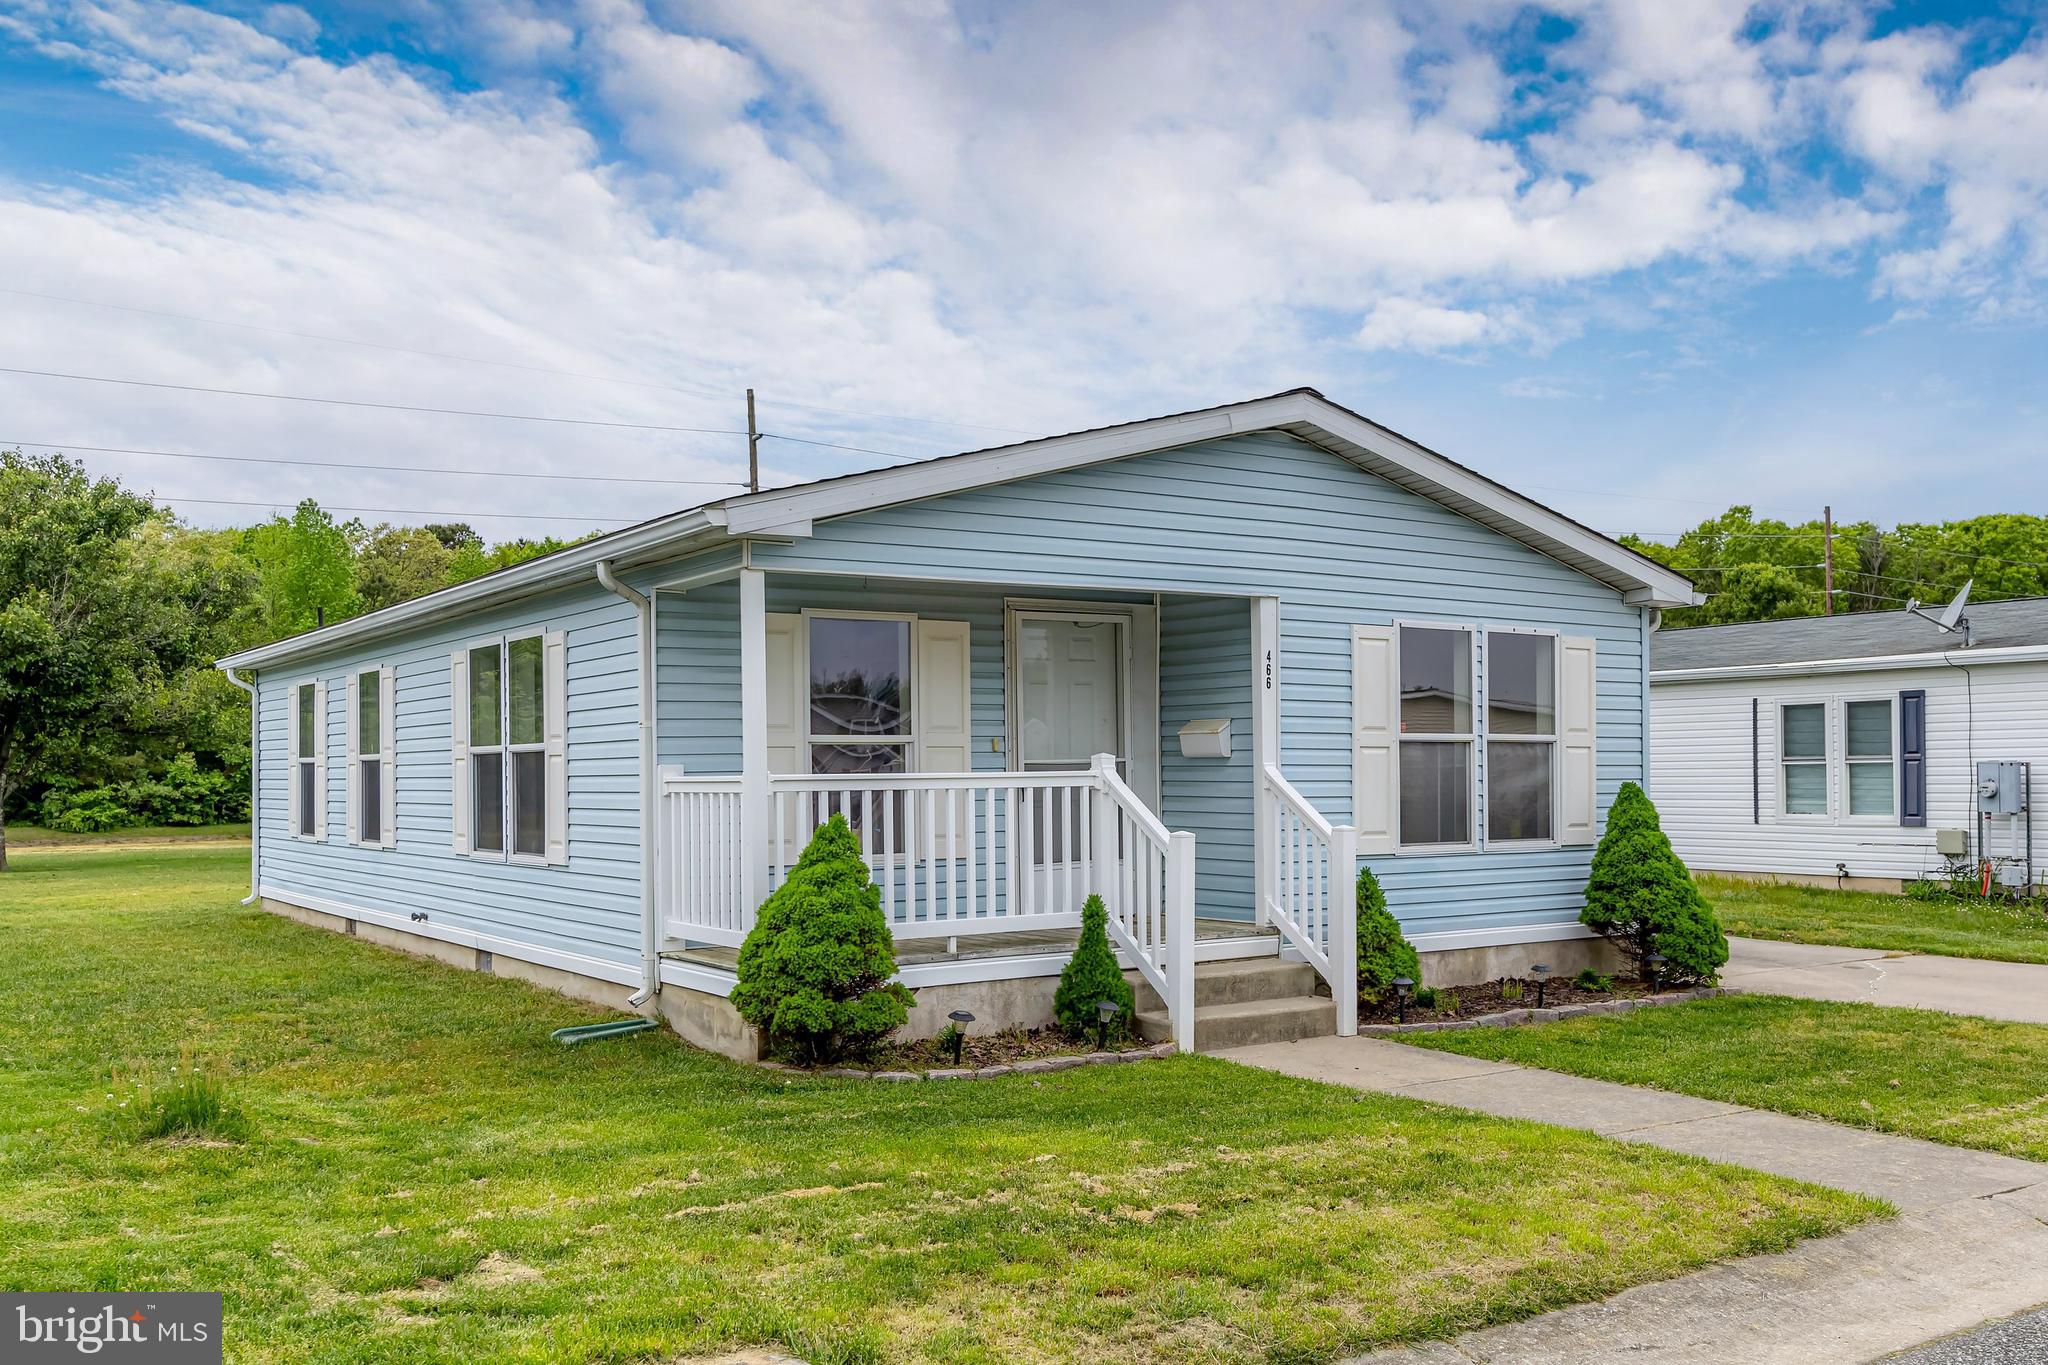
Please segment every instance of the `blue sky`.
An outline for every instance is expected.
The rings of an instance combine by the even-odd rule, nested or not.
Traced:
[[[772,479],[840,473],[888,458],[784,437],[920,456],[1308,385],[1609,531],[1673,532],[1738,499],[1775,513],[1898,521],[2043,508],[2048,481],[2048,10],[2018,5],[1348,3],[1248,6],[848,3],[812,10],[731,0],[171,5],[0,0],[0,250],[5,366],[178,385],[710,430],[714,434],[452,417],[0,373],[0,441],[62,447],[211,523],[248,520],[304,495],[397,521],[464,512],[492,535],[605,526],[719,493],[744,471],[741,389],[759,389]],[[659,484],[521,480],[425,470],[598,474]],[[381,472],[292,466],[313,460],[387,464]]]

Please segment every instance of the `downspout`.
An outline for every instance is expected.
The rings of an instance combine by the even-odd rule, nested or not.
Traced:
[[[250,744],[250,805],[251,827],[250,894],[239,903],[244,907],[259,900],[260,814],[258,807],[260,790],[259,734],[259,700],[256,685],[237,678],[231,669],[222,666],[221,671],[229,682],[249,695],[251,711]]]
[[[619,581],[613,574],[610,560],[599,560],[594,567],[599,584],[633,605],[637,615],[640,665],[638,719],[640,742],[640,884],[643,986],[628,999],[636,1009],[655,997],[660,991],[659,935],[655,899],[655,846],[652,827],[656,806],[656,760],[653,715],[655,672],[655,645],[653,612],[650,598]]]

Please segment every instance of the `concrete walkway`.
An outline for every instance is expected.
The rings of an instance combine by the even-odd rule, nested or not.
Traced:
[[[1669,1365],[1864,1362],[2048,1302],[2048,1165],[1677,1095],[1362,1038],[1326,1038],[1224,1051],[1228,1059],[1301,1077],[1567,1126],[1883,1198],[1900,1208],[1901,1218],[1808,1242],[1779,1255],[1746,1259],[1443,1343],[1393,1349],[1366,1358],[1376,1365],[1562,1365],[1630,1356]]]
[[[2048,1025],[2048,966],[1730,937],[1730,961],[1721,974],[1721,984],[1747,991],[1833,1001],[1862,1001],[1884,1005],[1922,1008]]]

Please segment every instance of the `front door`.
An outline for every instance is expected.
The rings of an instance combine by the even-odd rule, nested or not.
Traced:
[[[1017,767],[1024,772],[1085,772],[1096,753],[1114,754],[1120,775],[1130,780],[1129,693],[1131,617],[1113,613],[1019,610],[1013,613],[1015,752]],[[1034,879],[1032,909],[1039,913],[1076,913],[1091,888],[1083,885],[1080,837],[1089,809],[1085,790],[1062,788],[1038,798],[1028,816]]]

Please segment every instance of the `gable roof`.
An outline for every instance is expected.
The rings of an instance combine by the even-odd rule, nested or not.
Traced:
[[[650,520],[419,598],[221,659],[222,668],[261,667],[432,618],[529,595],[589,577],[600,560],[624,569],[753,535],[805,536],[817,521],[1253,432],[1276,431],[1296,437],[1529,546],[1619,591],[1630,604],[1663,607],[1694,605],[1703,600],[1684,576],[1309,389],[1298,388],[1263,398],[936,458],[727,498]]]
[[[1657,631],[1652,637],[1652,672],[1778,668],[1797,665],[1954,654],[1966,659],[1986,651],[2048,646],[2048,597],[1972,603],[1967,612],[1971,627],[1971,646],[1964,654],[1960,636],[1941,633],[1932,623],[1902,611],[1867,612]]]

